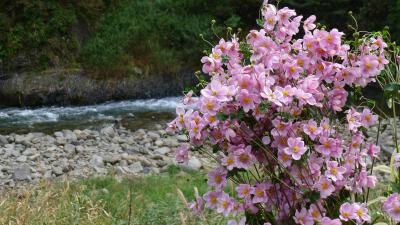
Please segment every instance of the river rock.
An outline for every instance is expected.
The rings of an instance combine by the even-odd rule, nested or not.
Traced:
[[[71,144],[65,144],[64,146],[64,150],[69,153],[71,153],[75,151],[75,145]]]
[[[159,138],[160,140],[160,135],[157,133],[151,131],[150,130],[147,134],[149,138],[153,140],[154,141],[158,140]]]
[[[197,171],[201,169],[202,168],[202,164],[200,160],[199,159],[195,157],[191,157],[186,163],[180,165],[185,169],[193,170]]]
[[[22,154],[26,156],[31,156],[35,154],[37,154],[37,149],[35,148],[27,148]]]
[[[188,141],[188,137],[185,135],[177,135],[176,138],[179,142],[187,142]]]
[[[157,140],[153,143],[157,146],[161,146],[165,143],[161,140]]]
[[[101,129],[100,133],[107,136],[111,137],[111,138],[115,136],[115,131],[113,127],[111,126],[107,126],[109,127],[106,127],[102,129]]]
[[[128,167],[130,172],[133,173],[138,173],[143,171],[143,168],[140,162],[136,162],[132,164]]]
[[[91,165],[95,167],[102,167],[104,166],[104,162],[103,158],[97,155],[93,155],[90,161]]]
[[[163,141],[166,146],[171,147],[177,147],[181,144],[177,141],[178,140],[171,137],[164,139]]]
[[[18,181],[29,180],[31,179],[31,172],[29,167],[27,166],[23,166],[25,167],[19,167],[14,169],[13,172],[13,179]]]
[[[63,130],[63,134],[64,138],[68,141],[74,142],[77,141],[77,137],[75,133],[70,130]]]
[[[155,152],[161,154],[161,155],[165,155],[171,151],[172,150],[168,147],[162,147],[157,149],[156,148]]]
[[[16,161],[21,162],[26,162],[27,160],[27,156],[23,155],[21,156],[19,156],[16,160]]]
[[[0,144],[3,145],[8,144],[9,143],[6,137],[2,135],[0,135]]]
[[[103,159],[105,163],[109,163],[114,165],[114,164],[118,163],[121,159],[122,158],[118,155],[107,155],[106,157],[105,155]]]
[[[52,170],[53,174],[56,174],[54,175],[59,176],[63,174],[63,171],[61,167],[54,167]]]

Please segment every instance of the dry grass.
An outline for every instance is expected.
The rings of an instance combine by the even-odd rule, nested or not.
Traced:
[[[191,198],[194,194],[193,186],[197,186],[202,194],[206,189],[203,173],[184,173],[173,170],[171,174],[160,176],[149,176],[140,178],[117,180],[111,177],[96,178],[70,183],[66,181],[54,183],[42,183],[23,192],[9,191],[3,192],[0,197],[0,224],[15,224],[19,225],[26,224],[55,224],[76,225],[80,224],[87,225],[115,224],[156,225],[162,224],[175,225],[182,224],[189,225],[212,224],[220,224],[227,223],[224,219],[208,212],[207,221],[195,217],[188,212],[178,195],[176,191],[178,187],[186,197]]]

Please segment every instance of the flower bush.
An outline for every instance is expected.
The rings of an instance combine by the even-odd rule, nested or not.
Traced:
[[[259,30],[252,30],[242,42],[235,34],[228,40],[221,39],[208,55],[201,59],[203,73],[210,76],[209,82],[202,81],[200,93],[189,91],[183,100],[185,107],[176,108],[177,118],[168,124],[168,131],[173,133],[180,132],[186,133],[190,139],[190,145],[183,145],[177,150],[176,159],[181,162],[188,160],[190,150],[203,151],[216,161],[218,166],[208,173],[208,184],[212,190],[197,198],[190,206],[195,214],[201,214],[205,207],[227,216],[245,215],[239,221],[231,220],[227,224],[281,224],[286,223],[308,225],[319,223],[326,225],[353,222],[359,224],[372,223],[367,206],[369,189],[376,185],[377,179],[372,175],[369,162],[374,162],[381,148],[367,141],[366,129],[377,121],[378,117],[367,108],[346,105],[349,88],[364,87],[375,79],[388,63],[384,55],[386,44],[379,36],[372,35],[352,45],[344,43],[344,34],[336,29],[328,31],[315,26],[315,15],[305,19],[289,8],[279,9],[265,1],[261,10],[263,19],[257,21],[263,28]],[[390,213],[400,213],[393,201],[400,202],[397,194],[382,208]],[[226,187],[229,179],[235,184],[235,191]]]

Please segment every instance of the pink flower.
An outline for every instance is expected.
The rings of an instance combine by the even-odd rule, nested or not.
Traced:
[[[335,88],[328,93],[329,101],[328,103],[333,110],[336,111],[342,111],[342,109],[345,105],[347,98],[348,94],[346,90],[342,87],[340,86],[336,86]]]
[[[315,183],[315,187],[320,193],[321,198],[326,198],[332,194],[335,190],[335,188],[332,184],[331,181],[324,176],[321,176],[318,182]]]
[[[225,169],[231,170],[235,167],[237,162],[236,161],[236,156],[232,154],[231,154],[227,156],[226,156],[221,160],[221,164],[227,168]]]
[[[197,102],[197,98],[192,96],[194,95],[192,94],[194,94],[192,90],[188,92],[185,96],[183,100],[183,103],[186,105],[191,105],[196,103]]]
[[[212,209],[216,209],[218,205],[218,199],[221,194],[221,192],[215,191],[210,191],[203,195],[203,197],[206,202],[206,207]]]
[[[266,191],[266,185],[264,183],[260,183],[256,185],[252,191],[252,193],[251,193],[253,196],[252,203],[264,203],[268,201],[268,197]]]
[[[293,101],[293,96],[295,92],[293,88],[289,85],[288,85],[283,88],[279,87],[276,87],[276,90],[281,93],[282,93],[282,97],[280,99],[283,104],[287,105]]]
[[[312,119],[308,121],[308,123],[303,125],[303,129],[305,133],[309,136],[311,140],[315,140],[317,136],[321,133],[321,128],[319,128],[316,122]]]
[[[220,108],[220,104],[221,103],[217,102],[216,98],[212,97],[209,98],[205,97],[201,97],[200,100],[200,109],[202,113],[206,113],[211,115],[215,115],[219,109]]]
[[[237,222],[234,220],[229,220],[227,223],[227,225],[246,225],[246,217],[242,217],[239,222]]]
[[[347,113],[346,118],[348,122],[348,127],[350,131],[352,131],[356,132],[358,128],[358,127],[362,126],[361,121],[360,123],[361,118],[361,114],[358,112],[353,108],[350,109],[345,112]]]
[[[307,149],[304,145],[304,143],[300,137],[294,138],[290,137],[288,140],[288,147],[284,149],[284,150],[286,154],[291,155],[294,160],[299,160],[303,154],[307,151]]]
[[[255,192],[254,191],[254,188],[252,187],[248,184],[239,184],[236,188],[236,190],[238,194],[239,197],[244,199],[247,200],[251,198],[251,193]]]
[[[365,56],[364,56],[361,58],[360,65],[363,76],[367,76],[368,77],[377,75],[379,70],[378,71],[379,62],[377,56],[369,55]]]
[[[252,94],[247,90],[246,89],[242,89],[239,93],[237,97],[237,99],[239,103],[243,108],[244,112],[248,112],[250,110],[254,110],[255,108],[255,103],[259,103],[258,95]]]
[[[278,150],[278,159],[282,164],[285,167],[289,167],[292,163],[292,159],[291,155],[287,154],[286,154],[284,150]]]
[[[394,193],[390,195],[383,204],[383,209],[391,218],[397,222],[400,222],[400,196],[398,193]]]
[[[260,93],[260,95],[264,98],[268,99],[271,102],[278,106],[282,106],[282,102],[281,104],[280,100],[282,97],[283,96],[281,92],[277,91],[272,92],[272,90],[268,87],[264,87],[263,92]]]
[[[189,147],[189,145],[185,144],[183,145],[182,145],[178,148],[177,149],[175,154],[175,158],[177,162],[184,162],[188,161],[189,157],[188,153]]]
[[[211,82],[206,88],[201,90],[202,97],[203,96],[207,98],[213,98],[218,101],[223,102],[228,101],[230,98],[228,96],[229,91],[227,87],[221,84],[222,83],[218,80],[215,79],[211,81]]]
[[[217,71],[221,70],[221,65],[220,56],[217,54],[216,54],[212,56],[204,56],[201,60],[201,61],[203,64],[203,69],[202,67],[203,72],[209,74],[213,72],[219,72]]]
[[[302,208],[301,211],[296,211],[294,218],[294,220],[297,224],[304,225],[313,225],[314,223],[313,219],[309,214],[305,208]]]
[[[327,217],[323,217],[321,221],[321,225],[340,225],[342,224],[340,220],[338,219],[331,219]]]
[[[365,107],[361,115],[361,120],[362,126],[367,127],[375,124],[379,116],[372,114],[370,110],[366,108]]]
[[[251,146],[247,146],[246,148],[237,150],[234,154],[236,155],[236,167],[239,168],[247,169],[254,163],[255,159],[254,155],[251,152]]]
[[[189,204],[189,208],[194,214],[199,215],[203,212],[203,199],[200,197],[196,197],[195,201],[193,201],[193,202]]]
[[[343,175],[346,171],[346,168],[341,166],[338,166],[338,162],[334,161],[331,161],[327,162],[327,169],[325,173],[326,177],[330,178],[331,180],[335,182],[343,179]]]
[[[318,207],[316,204],[311,204],[309,209],[308,211],[309,215],[313,218],[314,221],[321,221],[322,217],[321,213],[325,212],[324,211],[323,207],[319,205]]]
[[[220,167],[219,167],[208,173],[208,185],[211,186],[215,187],[218,190],[220,190],[224,188],[226,184],[226,180],[227,172],[224,168]]]
[[[366,145],[368,155],[372,158],[378,157],[381,149],[380,148],[380,147],[371,143],[369,143],[368,145],[367,143],[367,147]]]
[[[368,214],[368,210],[364,204],[354,203],[352,204],[355,211],[356,217],[357,215],[356,220],[359,222],[370,222],[371,218]]]
[[[311,15],[311,16],[307,18],[304,22],[303,29],[304,27],[305,32],[311,31],[312,30],[316,28],[316,25],[314,23],[316,19],[316,16],[315,15]]]
[[[344,221],[349,221],[347,220],[355,219],[357,216],[354,208],[353,205],[347,202],[341,205],[339,210],[340,212],[340,219]]]
[[[229,215],[234,208],[234,204],[235,204],[234,200],[227,194],[226,193],[222,193],[218,198],[218,202],[217,211],[218,213],[222,213],[225,217]]]
[[[335,139],[331,138],[322,137],[319,141],[320,141],[321,145],[317,145],[315,149],[317,149],[315,150],[325,156],[329,156],[335,151],[336,145]]]
[[[270,11],[270,12],[265,13],[264,18],[264,29],[268,31],[272,31],[274,28],[278,18],[277,17],[275,13]]]
[[[394,167],[396,168],[400,168],[400,153],[395,153],[394,156]]]

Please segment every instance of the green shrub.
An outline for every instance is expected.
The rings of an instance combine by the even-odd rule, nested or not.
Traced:
[[[148,1],[133,0],[121,2],[118,7],[104,15],[100,21],[95,33],[84,46],[81,57],[85,68],[102,73],[109,72],[114,73],[124,73],[132,66],[137,66],[147,71],[167,73],[175,73],[182,70],[191,69],[199,64],[198,59],[207,45],[199,38],[199,34],[205,31],[204,35],[206,39],[215,39],[210,29],[211,19],[216,19],[218,23],[214,30],[221,31],[226,26],[236,27],[243,26],[247,27],[246,20],[236,13],[240,10],[239,4],[232,0],[215,1],[209,0],[205,1],[185,0],[154,0]],[[259,6],[259,1],[245,1],[255,5]]]

